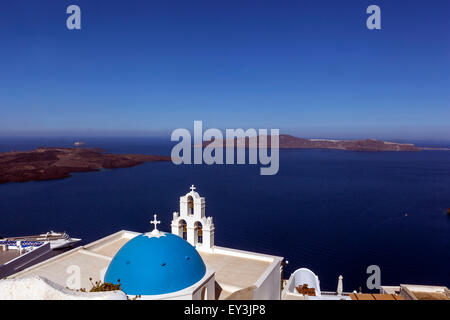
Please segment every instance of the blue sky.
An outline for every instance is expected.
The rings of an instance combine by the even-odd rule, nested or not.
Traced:
[[[150,1],[16,0],[0,2],[0,135],[165,135],[180,127],[192,129],[194,120],[203,120],[205,127],[228,128],[280,128],[282,132],[309,137],[367,137],[417,139],[439,138],[450,140],[450,1],[384,1],[377,0],[307,1],[236,1],[232,0],[196,1]],[[80,5],[82,13],[82,30],[69,31],[66,27],[66,7],[71,4]],[[365,11],[371,3],[381,6],[382,30],[367,30],[365,22],[368,16]]]

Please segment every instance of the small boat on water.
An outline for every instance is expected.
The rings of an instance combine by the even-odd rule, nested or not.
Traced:
[[[77,238],[72,238],[65,232],[62,233],[58,232],[51,231],[44,234],[28,236],[10,237],[0,239],[0,245],[8,246],[9,249],[14,249],[30,247],[36,247],[40,246],[44,243],[49,242],[51,249],[59,249],[73,246],[75,244],[82,240]]]

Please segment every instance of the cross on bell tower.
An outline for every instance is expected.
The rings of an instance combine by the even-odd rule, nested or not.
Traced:
[[[195,191],[196,189],[196,188],[192,183],[192,186],[190,188],[191,191]]]

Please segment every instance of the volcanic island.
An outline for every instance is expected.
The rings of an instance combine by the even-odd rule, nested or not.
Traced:
[[[171,161],[170,157],[166,156],[127,154],[116,154],[106,153],[103,149],[95,148],[38,148],[32,151],[13,151],[4,153],[0,153],[0,184],[15,182],[21,182],[51,180],[71,177],[71,173],[100,171],[102,169],[107,169],[126,168],[136,166],[146,162]]]
[[[37,181],[67,178],[73,173],[80,172],[91,172],[106,169],[126,168],[136,166],[146,162],[153,162],[172,161],[169,156],[129,154],[116,154],[106,153],[103,149],[95,148],[57,148],[43,147],[30,151],[13,151],[0,154],[0,183]],[[426,150],[450,150],[446,148],[424,148],[418,147],[413,144],[390,142],[372,139],[358,140],[305,139],[283,134],[279,138],[279,149],[334,149],[338,150],[367,152],[396,151],[412,152]],[[261,137],[264,146],[270,147],[270,138],[264,135],[245,139],[245,147],[249,148],[251,140],[256,139],[255,146]],[[226,147],[227,140],[204,141],[203,148],[212,143],[220,147]],[[227,141],[237,146],[237,138],[232,141]]]
[[[411,143],[400,143],[385,141],[374,139],[352,140],[315,139],[306,139],[284,134],[279,134],[279,149],[331,149],[348,151],[369,152],[386,152],[390,151],[411,152],[426,150],[442,150],[449,151],[450,149],[446,148],[425,148],[419,147]],[[253,136],[242,138],[242,146],[248,149],[251,145],[258,146],[271,147],[271,141],[270,136]],[[227,144],[237,146],[238,138],[232,139],[220,139],[203,142],[202,146],[204,147],[210,144],[214,144],[211,146],[222,146],[226,148]],[[260,145],[259,143],[261,138],[262,140]]]

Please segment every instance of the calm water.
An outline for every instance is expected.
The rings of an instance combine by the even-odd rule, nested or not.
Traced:
[[[145,232],[150,229],[149,221],[156,212],[162,222],[162,229],[169,230],[172,211],[178,211],[179,197],[189,191],[189,185],[195,184],[200,194],[206,198],[207,214],[213,216],[216,227],[216,244],[220,245],[282,256],[289,261],[286,271],[286,277],[298,267],[308,267],[318,274],[323,290],[335,290],[339,274],[344,275],[344,290],[349,291],[365,285],[367,266],[374,264],[381,266],[381,284],[418,283],[450,286],[450,219],[444,212],[450,205],[450,151],[430,151],[414,153],[363,153],[328,150],[282,150],[280,156],[280,170],[277,176],[260,176],[258,166],[236,166],[176,166],[170,163],[149,163],[133,168],[76,174],[69,179],[55,181],[0,185],[0,233],[4,236],[30,234],[52,230],[66,231],[87,243],[122,229]],[[102,147],[113,153],[170,154],[170,146],[158,139],[83,139],[92,147]],[[72,139],[4,139],[0,140],[0,151],[33,149],[37,146],[71,146]]]

